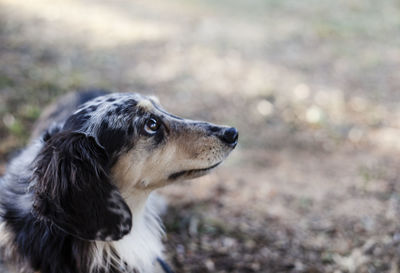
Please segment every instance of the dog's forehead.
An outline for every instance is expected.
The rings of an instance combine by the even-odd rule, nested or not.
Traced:
[[[122,114],[131,114],[135,109],[143,111],[140,112],[151,112],[157,109],[155,106],[159,100],[152,96],[146,96],[135,93],[114,93],[108,95],[99,97],[87,102],[80,107],[74,114],[83,113],[86,115],[93,116],[102,117],[106,116],[110,117],[112,116],[116,117]]]
[[[126,105],[128,102],[135,101],[136,103],[143,100],[146,100],[146,97],[142,95],[135,93],[114,93],[107,95],[98,97],[85,103],[81,105],[77,112],[84,109],[91,109],[93,112],[97,110],[97,108],[116,107]]]
[[[156,111],[156,102],[150,97],[134,93],[114,93],[104,96],[98,97],[81,105],[69,118],[64,126],[65,129],[69,129],[85,131],[89,133],[94,132],[101,126],[107,123],[107,127],[114,128],[127,126],[127,121],[130,125],[133,122],[140,120],[141,117],[149,113],[154,113]]]

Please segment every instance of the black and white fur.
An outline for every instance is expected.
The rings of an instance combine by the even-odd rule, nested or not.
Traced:
[[[28,147],[12,160],[0,182],[0,245],[3,257],[12,272],[71,273],[156,273],[157,258],[164,256],[162,242],[163,230],[159,219],[160,199],[150,193],[155,189],[183,179],[189,179],[203,175],[221,163],[236,145],[238,136],[237,129],[183,119],[168,113],[159,106],[156,99],[132,93],[111,93],[95,91],[75,94],[63,98],[45,113],[36,127],[33,138]]]

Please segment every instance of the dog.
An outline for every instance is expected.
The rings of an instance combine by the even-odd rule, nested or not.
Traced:
[[[184,180],[203,176],[221,164],[238,143],[238,132],[235,128],[185,119],[171,114],[162,108],[156,98],[133,93],[109,93],[102,91],[89,91],[68,95],[44,112],[36,126],[30,144],[9,163],[5,174],[0,180],[0,239],[1,255],[11,271],[29,273],[157,273],[157,260],[162,262],[163,252],[162,237],[164,233],[159,217],[160,209],[159,197],[152,194],[153,190]],[[165,268],[165,263],[159,262]]]

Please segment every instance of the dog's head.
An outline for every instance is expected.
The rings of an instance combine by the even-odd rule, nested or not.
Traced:
[[[209,123],[184,119],[167,113],[154,98],[124,93],[126,94],[112,94],[97,98],[85,104],[69,117],[62,128],[44,136],[45,144],[36,161],[35,172],[35,193],[34,212],[41,217],[50,221],[68,233],[86,240],[118,240],[131,231],[132,217],[130,210],[122,196],[127,197],[136,190],[148,192],[156,188],[184,179],[190,179],[204,175],[221,163],[236,146],[239,134],[235,128],[214,125]]]

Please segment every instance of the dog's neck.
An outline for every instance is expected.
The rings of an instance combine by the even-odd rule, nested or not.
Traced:
[[[145,212],[147,202],[151,193],[151,191],[135,189],[125,196],[124,195],[123,191],[122,193],[122,197],[123,195],[125,201],[129,207],[131,211],[133,218],[133,224],[135,224],[135,220],[139,220],[143,216],[144,210]]]

